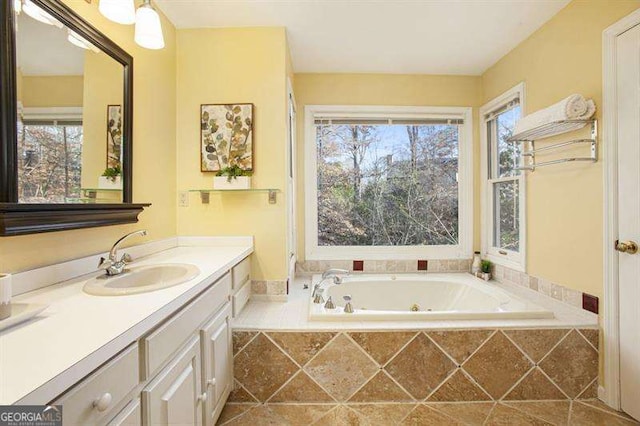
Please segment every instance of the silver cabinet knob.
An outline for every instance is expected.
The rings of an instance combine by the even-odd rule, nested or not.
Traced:
[[[204,391],[197,399],[198,403],[204,403],[206,401],[207,397],[207,393],[205,392]]]
[[[107,392],[93,402],[93,407],[98,410],[96,411],[102,412],[106,410],[110,405],[112,401],[112,396],[111,394]]]
[[[216,382],[216,380],[217,379],[213,378],[208,380],[207,381],[206,383],[207,387],[211,387],[215,386]]]

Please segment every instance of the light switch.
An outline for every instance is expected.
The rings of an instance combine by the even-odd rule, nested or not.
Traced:
[[[189,192],[187,191],[180,191],[179,194],[179,207],[188,207],[189,205]]]

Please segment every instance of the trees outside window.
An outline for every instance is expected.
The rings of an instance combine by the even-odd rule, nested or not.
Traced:
[[[62,203],[74,199],[79,199],[81,195],[82,124],[74,122],[26,122],[18,124],[18,179],[19,201],[25,203]]]
[[[467,258],[471,256],[472,224],[472,194],[471,109],[456,107],[414,107],[308,106],[305,111],[306,121],[306,214],[306,254],[308,259],[429,259]]]

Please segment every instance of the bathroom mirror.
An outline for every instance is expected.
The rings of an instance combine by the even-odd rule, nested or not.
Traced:
[[[1,114],[0,213],[0,235],[9,235],[135,222],[145,204],[132,204],[132,80],[133,58],[122,49],[58,0],[12,0],[2,2],[0,30],[0,62],[2,74]]]

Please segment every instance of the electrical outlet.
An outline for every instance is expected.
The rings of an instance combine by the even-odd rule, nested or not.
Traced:
[[[179,207],[188,207],[189,205],[189,192],[187,191],[180,191],[179,194]]]

